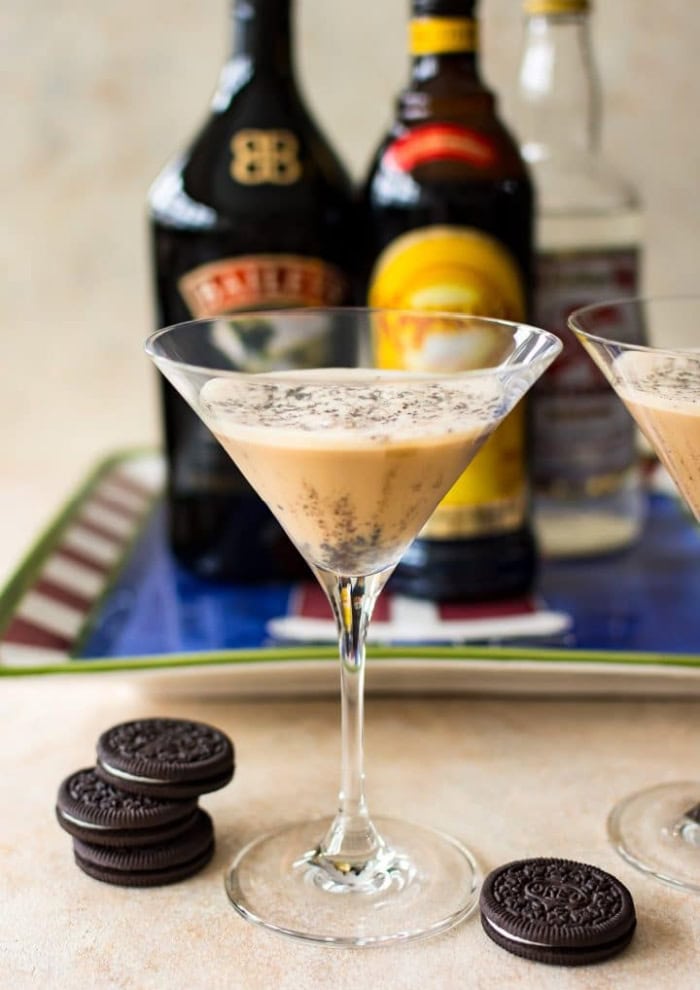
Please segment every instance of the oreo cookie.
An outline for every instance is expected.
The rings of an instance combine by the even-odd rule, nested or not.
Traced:
[[[234,755],[232,743],[223,732],[207,724],[176,719],[150,718],[122,723],[107,730],[98,739],[96,773],[103,780],[123,790],[139,794],[178,800],[190,798],[219,789],[231,780],[234,770]]]
[[[556,965],[573,966],[603,961],[619,953],[630,942],[637,924],[632,896],[623,884],[613,876],[594,866],[562,859],[537,858],[512,862],[492,871],[484,881],[480,897],[481,920],[485,933],[501,947],[515,954],[534,961]]]
[[[91,844],[113,846],[142,846],[169,840],[187,830],[194,823],[197,812],[196,800],[176,801],[132,793],[113,786],[98,777],[93,767],[76,771],[67,777],[59,787],[56,808],[56,816],[61,827],[71,835]]]
[[[193,824],[176,838],[157,844],[145,846],[115,848],[85,842],[77,837],[73,841],[75,863],[88,875],[103,882],[130,887],[145,887],[165,885],[188,878],[203,868],[210,860],[214,851],[214,835],[212,821],[205,811],[198,810]]]

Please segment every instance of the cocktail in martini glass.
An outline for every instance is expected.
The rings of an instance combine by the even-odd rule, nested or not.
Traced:
[[[363,742],[364,643],[374,604],[400,557],[485,440],[555,357],[561,347],[556,337],[534,328],[473,317],[341,309],[282,311],[181,324],[155,333],[147,343],[147,353],[227,450],[235,464],[280,521],[324,589],[337,622],[340,650],[342,764],[338,814],[328,820],[289,826],[255,840],[239,852],[227,875],[227,891],[236,909],[249,920],[299,938],[343,945],[372,945],[423,937],[446,929],[465,917],[477,900],[477,868],[471,854],[460,842],[433,829],[390,819],[370,819],[364,795]],[[398,332],[409,341],[404,368],[384,367],[387,341]]]
[[[586,307],[571,314],[570,326],[620,397],[676,484],[696,519],[700,522],[700,349],[694,346],[700,327],[700,298],[682,297],[653,299],[627,299]],[[700,892],[700,781],[659,784],[626,797],[615,806],[608,820],[609,836],[620,854],[637,869],[676,886]],[[655,346],[643,347],[625,343],[628,330],[639,340],[638,330],[643,327]]]

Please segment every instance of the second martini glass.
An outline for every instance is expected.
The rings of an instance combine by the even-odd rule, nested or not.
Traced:
[[[477,869],[471,853],[457,840],[432,829],[391,819],[370,819],[364,794],[363,715],[365,640],[374,604],[400,557],[485,440],[555,357],[561,346],[556,337],[533,328],[473,317],[391,311],[317,309],[259,313],[176,325],[152,335],[146,352],[219,440],[247,480],[272,510],[308,563],[329,599],[338,626],[341,682],[341,780],[338,813],[326,821],[295,824],[258,838],[238,853],[227,876],[227,892],[236,909],[250,921],[299,938],[341,945],[371,945],[424,937],[446,929],[465,917],[477,901]],[[396,335],[402,340],[402,368],[396,367]]]
[[[626,406],[673,479],[696,518],[700,522],[700,350],[691,346],[698,337],[700,322],[700,297],[672,297],[653,299],[625,299],[581,308],[570,316],[569,325]],[[700,892],[700,781],[661,783],[623,798],[614,808],[608,820],[609,835],[618,852],[636,868],[674,886]],[[638,346],[627,343],[625,338],[639,339],[642,328],[655,346]]]

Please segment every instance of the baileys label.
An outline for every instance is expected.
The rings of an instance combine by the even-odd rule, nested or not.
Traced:
[[[294,255],[271,254],[241,256],[221,259],[199,266],[183,275],[178,282],[178,288],[192,315],[196,318],[206,318],[249,309],[307,306],[340,305],[347,295],[347,280],[340,270],[322,260]]]

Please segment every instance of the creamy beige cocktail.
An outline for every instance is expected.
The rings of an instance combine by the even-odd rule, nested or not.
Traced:
[[[662,352],[629,351],[622,354],[614,363],[613,370],[617,379],[616,388],[619,395],[676,483],[695,516],[700,520],[700,352],[696,355],[671,354]]]
[[[261,377],[211,379],[201,391],[200,402],[207,424],[254,488],[274,512],[308,561],[327,570],[346,575],[367,575],[395,563],[502,416],[504,403],[501,383],[495,375],[470,375],[428,379],[424,376],[363,370],[330,369]]]

